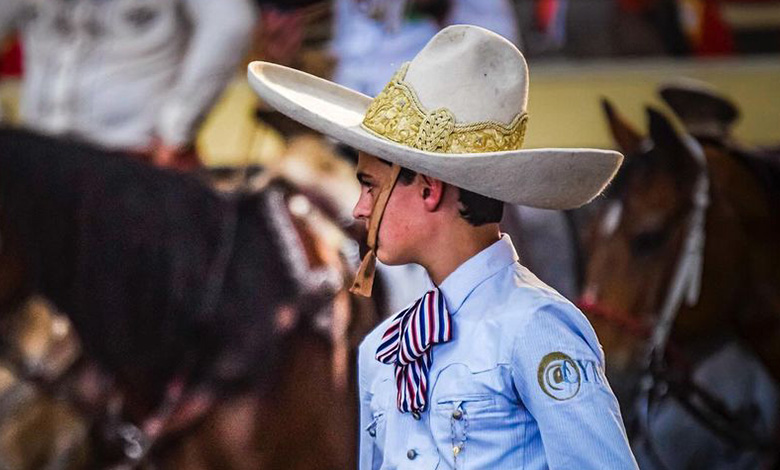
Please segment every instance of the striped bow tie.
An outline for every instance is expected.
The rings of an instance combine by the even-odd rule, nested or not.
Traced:
[[[437,288],[428,292],[409,308],[397,314],[384,334],[380,345],[376,353],[376,359],[385,364],[394,364],[397,389],[397,407],[402,412],[425,411],[427,403],[428,377],[433,358],[431,349],[434,344],[449,342],[452,338],[452,323],[441,292]]]

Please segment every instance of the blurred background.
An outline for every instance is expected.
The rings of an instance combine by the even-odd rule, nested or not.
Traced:
[[[610,139],[600,115],[599,98],[606,97],[616,100],[629,118],[641,123],[644,103],[660,104],[655,92],[657,85],[676,77],[691,77],[707,82],[737,102],[742,112],[733,133],[747,144],[774,145],[779,140],[777,135],[780,32],[780,7],[775,0],[528,0],[471,2],[465,1],[353,1],[315,2],[296,9],[302,2],[262,6],[267,11],[258,18],[249,52],[242,59],[215,108],[204,110],[196,121],[199,156],[208,165],[255,163],[277,157],[282,147],[275,134],[264,135],[249,111],[255,100],[245,84],[243,66],[248,60],[263,59],[282,62],[324,77],[329,77],[372,96],[402,62],[410,59],[441,25],[473,22],[501,32],[519,46],[530,63],[532,89],[529,105],[531,118],[526,147],[585,146],[609,147]],[[6,122],[19,121],[20,80],[24,72],[22,47],[10,28],[4,34],[0,101]],[[384,3],[404,5],[390,8]],[[37,3],[6,0],[11,3]]]
[[[101,152],[121,152],[146,163],[200,177],[221,191],[266,187],[265,169],[285,180],[286,212],[318,245],[325,263],[349,280],[354,272],[365,233],[350,217],[359,189],[353,175],[354,151],[315,134],[260,103],[246,81],[246,63],[263,59],[297,68],[372,96],[441,29],[449,24],[476,24],[497,32],[518,46],[530,66],[529,125],[524,147],[591,147],[620,149],[628,159],[606,196],[580,210],[559,212],[507,206],[503,226],[517,246],[523,264],[585,311],[604,345],[608,376],[619,398],[635,452],[643,470],[780,468],[777,382],[780,377],[780,87],[780,0],[0,0],[0,123],[66,141],[83,141]],[[379,267],[378,293],[367,317],[343,308],[349,295],[342,284],[303,329],[300,312],[288,306],[275,310],[276,327],[300,347],[317,343],[308,334],[327,339],[322,364],[307,357],[284,384],[291,398],[280,404],[255,391],[255,376],[237,391],[227,385],[206,399],[194,392],[181,428],[162,433],[158,415],[136,414],[112,393],[132,399],[135,389],[118,389],[100,357],[84,358],[66,312],[55,312],[46,298],[32,298],[18,321],[0,321],[0,469],[121,468],[301,468],[341,469],[354,467],[356,426],[352,414],[355,348],[372,324],[421,295],[428,278],[418,267]],[[181,396],[173,380],[155,398]],[[271,444],[264,433],[271,422],[276,432]],[[319,390],[315,405],[304,395]],[[105,416],[130,421],[103,423]]]
[[[767,0],[708,1],[644,0],[518,0],[514,1],[452,2],[449,12],[427,15],[405,13],[404,19],[389,18],[380,26],[358,7],[336,1],[329,10],[317,11],[300,21],[307,23],[297,57],[288,59],[292,65],[336,80],[370,95],[377,93],[400,63],[411,58],[441,24],[478,23],[511,38],[524,51],[530,66],[532,89],[529,103],[530,121],[526,147],[583,146],[610,147],[611,140],[600,114],[599,100],[605,96],[619,103],[629,119],[642,123],[645,103],[660,104],[656,91],[659,84],[678,77],[689,77],[705,81],[737,102],[742,112],[733,133],[747,144],[775,146],[778,142],[779,83],[780,13],[778,2]],[[204,130],[202,144],[212,161],[231,161],[235,156],[208,149],[222,147],[231,134],[219,126],[219,108]],[[228,99],[221,104],[228,115],[235,116]],[[236,146],[242,140],[234,135]],[[261,52],[252,58],[263,58]]]

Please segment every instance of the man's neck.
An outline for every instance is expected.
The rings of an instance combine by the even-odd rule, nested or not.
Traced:
[[[438,286],[463,263],[500,239],[500,232],[497,224],[488,224],[480,227],[469,227],[440,232],[436,240],[433,240],[420,263],[426,270],[432,281]]]

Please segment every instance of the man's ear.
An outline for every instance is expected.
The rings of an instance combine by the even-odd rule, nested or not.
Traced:
[[[437,210],[443,201],[446,184],[440,180],[425,175],[419,174],[420,180],[420,194],[422,198],[425,209],[430,212]]]

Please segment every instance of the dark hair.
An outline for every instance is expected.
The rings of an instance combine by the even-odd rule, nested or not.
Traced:
[[[491,223],[499,223],[503,216],[504,202],[460,188],[459,201],[462,207],[459,211],[460,215],[473,226],[479,226]]]
[[[504,202],[466,190],[462,188],[458,188],[460,193],[459,198],[462,207],[459,210],[460,216],[473,226],[479,226],[491,223],[499,223],[503,216]],[[398,184],[408,185],[412,183],[418,172],[406,168],[402,168],[398,178]],[[385,163],[389,165],[389,161],[381,160]]]

